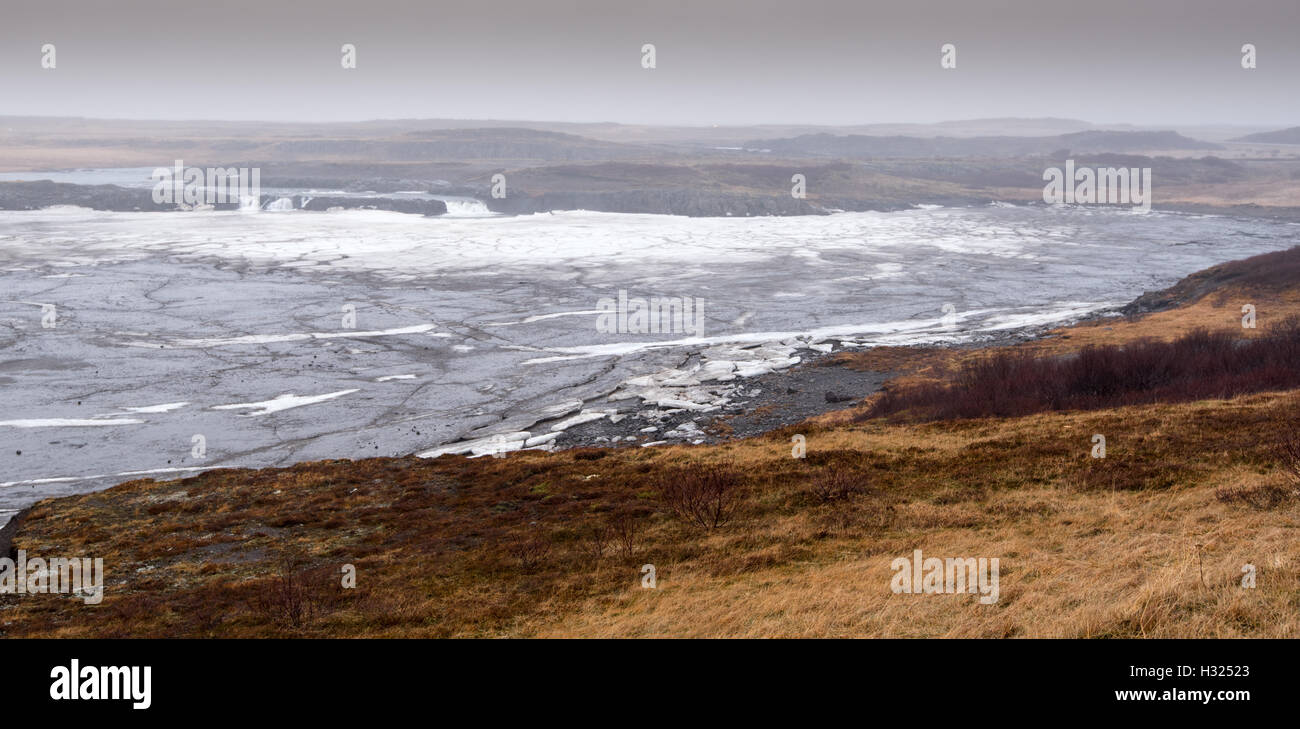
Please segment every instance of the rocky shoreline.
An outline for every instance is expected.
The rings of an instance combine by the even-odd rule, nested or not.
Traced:
[[[581,192],[516,192],[502,199],[492,198],[485,190],[436,186],[425,183],[405,185],[406,189],[427,188],[430,194],[457,195],[480,200],[492,213],[518,215],[575,210],[615,213],[679,215],[689,217],[742,217],[827,215],[837,211],[889,211],[912,209],[913,205],[855,200],[813,202],[788,196],[769,196],[684,189],[657,189]],[[68,205],[113,212],[159,212],[179,210],[175,204],[153,202],[151,189],[103,185],[88,185],[40,181],[0,182],[0,210],[35,210],[58,205]],[[447,203],[436,199],[385,197],[382,192],[373,195],[321,196],[297,193],[284,195],[262,194],[261,208],[324,211],[332,208],[381,210],[429,216],[447,214]],[[928,202],[957,205],[988,203],[988,199],[942,199]],[[220,210],[239,209],[238,203],[217,203],[210,207]],[[404,187],[377,183],[366,189]]]
[[[339,189],[379,190],[372,195],[338,196],[315,196],[303,193],[261,196],[263,209],[294,209],[317,211],[332,209],[371,209],[432,216],[447,214],[447,204],[438,199],[384,197],[386,191],[425,189],[431,194],[457,195],[480,200],[492,213],[519,215],[576,210],[614,213],[675,215],[689,217],[738,217],[827,215],[838,211],[859,212],[873,211],[884,212],[913,209],[922,204],[954,207],[977,206],[1001,201],[1023,206],[1035,201],[1020,199],[1009,200],[963,195],[933,196],[908,204],[885,200],[875,201],[852,198],[797,199],[787,196],[772,196],[689,189],[647,189],[641,190],[514,192],[506,198],[494,199],[483,189],[409,181],[375,180],[343,186]],[[179,210],[173,203],[154,203],[151,189],[103,185],[88,185],[37,180],[33,181],[0,182],[0,210],[36,210],[60,204],[114,212],[158,212]],[[1300,222],[1300,207],[1263,206],[1254,204],[1218,205],[1183,203],[1155,203],[1154,211],[1255,218]],[[216,203],[212,207],[219,210],[239,209],[237,203]],[[290,180],[278,181],[271,187],[293,187]],[[302,186],[320,186],[320,180],[302,181]]]
[[[793,346],[790,355],[796,363],[755,375],[703,382],[698,385],[716,400],[705,406],[686,399],[650,401],[632,397],[616,399],[622,390],[585,402],[574,401],[514,431],[463,439],[414,455],[432,458],[447,454],[472,456],[502,455],[517,450],[561,450],[597,447],[650,447],[662,445],[705,445],[754,436],[798,424],[827,413],[856,407],[895,376],[895,372],[852,369],[837,362],[843,352],[863,350],[861,346],[837,338]],[[1037,339],[1060,327],[1118,316],[1123,309],[1110,308],[1064,323],[1040,325],[979,335],[969,341],[924,344],[917,347],[971,349],[1008,346]]]

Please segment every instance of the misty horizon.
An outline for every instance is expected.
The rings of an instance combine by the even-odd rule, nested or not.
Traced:
[[[0,119],[42,119],[117,122],[211,124],[259,124],[301,126],[319,125],[324,126],[436,123],[445,125],[464,123],[466,129],[479,125],[505,126],[548,125],[651,127],[701,129],[724,128],[802,127],[831,129],[881,127],[938,127],[997,122],[1036,122],[1077,124],[1100,130],[1170,130],[1182,128],[1279,129],[1300,125],[1300,119],[1270,123],[1251,121],[1216,122],[1212,121],[1194,123],[1169,120],[1141,123],[1121,119],[1098,121],[1090,119],[1052,116],[1000,116],[960,118],[875,120],[838,123],[821,123],[792,120],[769,120],[744,123],[713,124],[707,123],[647,123],[609,119],[568,120],[555,118],[457,117],[416,116],[410,117],[361,117],[353,119],[321,120],[256,118],[182,117],[149,117],[45,114],[1,114]],[[1017,136],[1022,134],[1008,131],[1006,136]]]
[[[428,6],[396,0],[381,0],[356,7],[338,2],[302,7],[227,2],[220,13],[148,0],[85,8],[58,1],[9,10],[0,34],[0,82],[9,115],[184,121],[345,122],[422,119],[506,120],[687,126],[926,124],[947,120],[1043,117],[1100,120],[1095,124],[1294,126],[1300,114],[1294,81],[1300,74],[1300,51],[1289,42],[1300,22],[1300,5],[1282,0],[1259,0],[1228,7],[1209,2],[1098,3],[1086,15],[1018,0],[992,8],[944,0],[897,7],[827,0],[799,3],[726,1],[697,6],[686,3],[507,2],[485,7]],[[1241,47],[1249,42],[1259,50],[1257,68],[1243,69]],[[342,44],[356,46],[356,68],[343,69],[340,61]],[[940,68],[941,46],[955,45],[956,68]],[[43,45],[57,49],[57,67],[41,68]],[[644,43],[655,44],[656,67],[641,67]]]

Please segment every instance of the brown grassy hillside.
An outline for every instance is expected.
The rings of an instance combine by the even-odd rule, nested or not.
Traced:
[[[0,632],[7,636],[441,636],[1295,637],[1300,626],[1300,488],[1279,448],[1295,430],[1300,392],[1268,391],[1235,398],[930,422],[851,421],[851,413],[720,446],[600,449],[514,453],[507,457],[325,461],[257,471],[222,470],[170,482],[135,481],[98,493],[41,502],[27,516],[13,544],[31,554],[104,557],[109,579],[103,604],[92,607],[65,596],[0,596]],[[1064,329],[1018,348],[1044,357],[1067,355],[1086,344],[1174,338],[1201,326],[1252,338],[1300,309],[1297,281],[1276,279],[1276,264],[1245,271],[1173,301],[1178,309]],[[928,556],[999,558],[1001,595],[996,605],[980,605],[973,595],[892,594],[890,562],[919,548]],[[987,351],[916,348],[845,356],[848,364],[905,370],[913,383],[957,376],[964,360],[991,356]],[[1241,329],[1242,302],[1258,306],[1259,330]],[[1094,434],[1107,438],[1106,459],[1090,457]],[[344,564],[356,566],[356,589],[339,585]],[[791,437],[806,436],[807,458],[792,458]],[[658,586],[642,588],[642,565],[654,565]],[[1244,565],[1255,566],[1257,587],[1241,586]]]

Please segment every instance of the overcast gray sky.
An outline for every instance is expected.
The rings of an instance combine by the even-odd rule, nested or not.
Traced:
[[[1300,125],[1300,0],[1000,0],[464,0],[453,3],[405,0],[225,1],[198,3],[179,0],[45,0],[0,8],[0,114],[182,119],[246,119],[322,121],[425,117],[688,124],[925,122],[995,116],[1049,116],[1144,124]],[[342,70],[339,47],[346,42],[358,46],[358,69]],[[1242,70],[1240,47],[1247,42],[1258,47],[1258,68]],[[658,68],[644,71],[639,60],[643,43],[656,44]],[[42,70],[40,48],[45,42],[57,45],[57,69]],[[957,69],[940,69],[940,45],[957,45]]]

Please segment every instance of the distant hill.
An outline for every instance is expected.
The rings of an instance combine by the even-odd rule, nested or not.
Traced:
[[[348,138],[287,140],[273,144],[273,154],[279,159],[295,159],[319,157],[378,160],[383,161],[418,161],[448,159],[536,160],[541,161],[598,161],[642,157],[664,157],[666,152],[638,146],[596,140],[569,134],[522,128],[494,128],[411,131],[394,138],[370,139],[352,139]]]
[[[1247,135],[1231,140],[1237,142],[1267,143],[1290,144],[1300,144],[1300,126],[1274,131],[1251,134]]]
[[[751,148],[764,149],[779,154],[839,157],[845,158],[902,157],[1014,157],[1042,155],[1064,150],[1074,153],[1129,153],[1170,150],[1222,150],[1221,145],[1189,138],[1172,131],[1112,131],[1090,130],[1066,134],[1028,137],[1002,136],[962,138],[946,137],[875,136],[815,134],[783,139],[753,140],[746,145]]]

